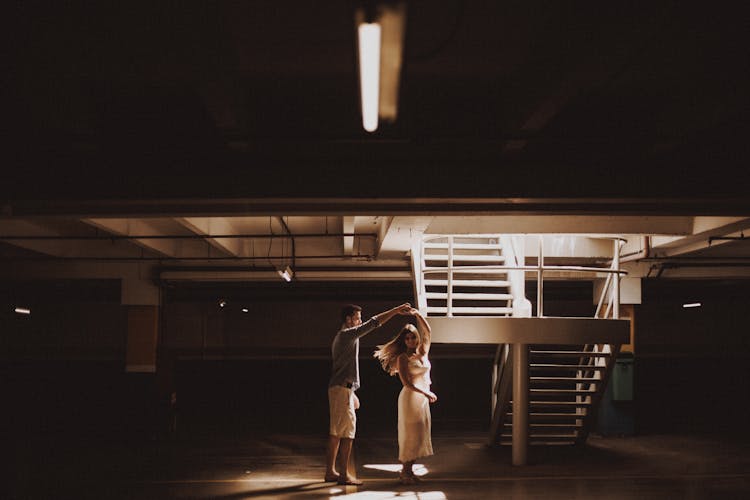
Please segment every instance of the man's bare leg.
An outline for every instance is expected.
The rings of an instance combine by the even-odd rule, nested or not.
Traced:
[[[341,438],[341,441],[339,449],[339,477],[338,484],[359,485],[363,484],[362,482],[357,480],[353,475],[349,473],[349,467],[352,448],[353,443],[353,439],[345,438]]]
[[[329,439],[327,448],[326,465],[326,470],[324,480],[328,482],[335,482],[339,480],[339,475],[336,471],[335,466],[336,459],[339,449],[341,439],[337,436],[329,435]]]

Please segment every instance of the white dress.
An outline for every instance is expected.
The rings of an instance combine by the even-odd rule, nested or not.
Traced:
[[[418,458],[433,455],[431,439],[431,418],[429,400],[425,395],[412,390],[404,386],[399,394],[398,403],[398,425],[399,461],[403,462],[412,461]],[[425,357],[420,359],[414,358],[408,360],[408,368],[413,384],[419,388],[426,391],[430,389],[431,382],[430,375],[431,366],[428,359]]]

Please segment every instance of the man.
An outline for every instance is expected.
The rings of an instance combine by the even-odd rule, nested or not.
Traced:
[[[355,410],[359,408],[359,401],[354,392],[360,387],[358,358],[359,348],[359,339],[388,321],[398,314],[406,315],[410,313],[411,307],[408,302],[374,316],[363,324],[361,316],[362,307],[352,304],[342,307],[342,324],[332,343],[332,371],[328,390],[330,418],[329,443],[328,441],[325,481],[334,482],[344,485],[360,485],[363,483],[357,480],[348,470],[349,461],[356,430],[356,417]],[[339,460],[339,471],[337,474],[335,465],[337,456]]]

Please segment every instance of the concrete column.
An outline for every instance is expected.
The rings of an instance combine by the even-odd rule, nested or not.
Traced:
[[[527,462],[528,446],[528,420],[529,404],[528,393],[528,345],[516,343],[512,347],[513,365],[513,414],[512,437],[512,461],[513,465],[525,465]]]
[[[126,372],[156,373],[158,334],[159,307],[150,305],[128,305],[127,310]]]

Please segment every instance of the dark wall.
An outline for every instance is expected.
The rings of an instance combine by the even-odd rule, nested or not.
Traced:
[[[294,429],[326,433],[326,387],[330,369],[329,346],[338,324],[339,305],[348,301],[360,303],[368,315],[410,299],[411,284],[328,285],[317,289],[182,290],[165,293],[160,368],[175,367],[166,374],[125,374],[126,309],[119,304],[119,283],[74,283],[12,284],[2,287],[5,308],[0,316],[1,369],[0,388],[8,399],[3,416],[7,428],[23,434],[104,437],[152,436],[163,426],[166,410],[165,392],[176,390],[179,429],[199,433]],[[744,318],[750,295],[747,284],[646,280],[642,305],[636,306],[635,397],[636,428],[638,432],[743,432],[750,415],[743,400],[750,391],[750,340]],[[433,408],[436,430],[455,427],[487,429],[493,347],[435,345],[432,352],[434,389],[440,398]],[[374,347],[394,334],[404,320],[399,318],[363,339],[361,351],[360,428],[363,433],[391,432],[395,423],[399,381],[385,374],[371,356]],[[593,306],[583,291],[566,300],[551,289],[545,312],[573,316],[589,314]],[[22,299],[33,308],[31,317],[15,315],[7,307]],[[682,302],[702,300],[702,308],[683,309]],[[227,298],[227,307],[219,311],[217,297]]]
[[[740,281],[694,280],[643,280],[643,304],[636,306],[635,379],[636,424],[639,432],[665,432],[678,431],[701,432],[747,432],[746,423],[750,418],[750,410],[744,400],[750,392],[750,337],[746,319],[750,298],[750,286]],[[682,308],[683,303],[701,302],[703,306],[696,308]]]
[[[0,282],[0,359],[49,359],[70,360],[81,359],[104,360],[124,359],[127,322],[126,310],[120,303],[120,280],[38,280],[26,282]],[[14,314],[14,307],[31,308],[31,315]]]

